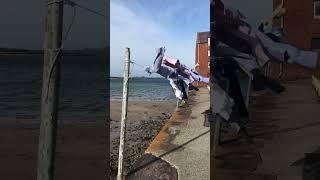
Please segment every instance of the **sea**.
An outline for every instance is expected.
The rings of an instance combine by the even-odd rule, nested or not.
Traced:
[[[134,101],[162,101],[171,100],[175,99],[172,89],[170,86],[169,81],[163,78],[153,78],[137,77],[133,77],[129,79],[129,86],[128,84],[129,91],[128,96],[129,100]],[[122,101],[122,95],[123,97],[122,90],[123,78],[119,78],[111,77],[110,82],[110,95],[111,93],[110,99],[113,101]]]
[[[58,119],[64,123],[86,123],[105,122],[106,118],[107,108],[108,101],[121,101],[122,97],[122,78],[112,78],[108,81],[107,67],[106,58],[98,56],[64,56],[61,62],[61,71],[60,90]],[[31,123],[39,123],[40,119],[40,109],[43,63],[43,55],[0,55],[0,122]],[[162,101],[174,99],[173,93],[167,80],[160,78],[136,78],[130,78],[129,85],[129,101]],[[110,95],[110,100],[107,96]]]

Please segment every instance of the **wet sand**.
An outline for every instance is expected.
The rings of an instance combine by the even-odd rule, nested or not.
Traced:
[[[59,125],[58,132],[57,145],[55,179],[59,180],[66,179],[75,179],[79,180],[96,179],[105,179],[106,173],[105,167],[106,140],[106,133],[105,124],[101,124]],[[1,179],[36,179],[37,167],[38,138],[39,134],[39,124],[2,124],[0,126],[0,135],[1,139],[0,148],[0,169]]]
[[[128,107],[128,116],[126,140],[127,140],[126,144],[125,169],[125,174],[132,170],[133,166],[142,155],[149,144],[154,138],[158,133],[165,123],[168,120],[175,109],[176,101],[143,101],[137,102],[129,102]],[[111,176],[115,177],[117,172],[118,150],[120,129],[121,109],[121,102],[111,102],[111,107],[110,111],[111,115],[110,133],[111,137],[111,146],[110,150],[111,164]]]
[[[119,136],[120,119],[121,115],[121,102],[111,102],[110,105],[111,120],[110,125],[110,144],[107,144],[107,132],[105,122],[85,124],[59,124],[56,150],[55,179],[73,179],[82,180],[93,179],[98,180],[106,179],[109,169],[106,168],[108,154],[106,154],[108,148],[110,148],[111,154],[111,173],[115,175],[117,167]],[[1,179],[36,179],[37,169],[37,160],[39,129],[39,124],[29,124],[13,121],[10,123],[1,121],[0,126],[0,135],[1,139],[0,148],[0,169]],[[175,102],[161,101],[157,102],[129,102],[129,107],[127,129],[127,136],[126,169],[128,170],[136,160],[143,154],[144,150],[152,140],[169,117],[175,107]]]

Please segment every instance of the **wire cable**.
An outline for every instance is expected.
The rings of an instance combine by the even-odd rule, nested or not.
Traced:
[[[134,64],[141,68],[143,68],[145,67],[141,65],[136,63],[137,62],[131,61],[129,62],[133,64]]]
[[[97,15],[102,17],[106,18],[108,17],[104,14],[102,14],[102,13],[95,10],[89,8],[77,3],[78,2],[76,2],[69,0],[64,0],[72,4],[73,5],[83,9]]]
[[[52,4],[64,2],[64,0],[55,0],[48,2],[48,0],[46,6],[52,5]]]
[[[64,2],[62,3],[69,5],[73,7],[76,6],[80,8],[90,12],[97,15],[102,17],[106,19],[107,17],[108,16],[102,13],[87,7],[78,3],[80,1],[76,2],[69,0],[54,0],[52,1],[47,3],[46,6],[52,5],[52,4]]]
[[[130,66],[129,73],[129,79],[133,78],[131,77],[134,66],[135,65],[131,62],[129,63],[132,63],[132,66]]]
[[[48,84],[47,89],[49,89],[50,81],[52,74],[53,70],[57,63],[57,58],[61,51],[68,37],[72,27],[75,21],[76,13],[76,9],[77,8],[73,7],[73,16],[70,24],[69,25],[64,38],[62,41],[60,46],[59,49],[55,49],[54,51],[57,51],[55,55],[51,61],[49,62],[52,62],[53,60],[52,66],[50,68],[48,79]],[[48,98],[48,93],[47,96]],[[46,50],[48,50],[47,48]],[[51,48],[50,50],[52,50]]]
[[[50,82],[53,70],[57,63],[58,56],[60,53],[68,37],[72,27],[75,21],[76,15],[76,10],[75,6],[76,6],[83,9],[100,16],[106,18],[107,18],[107,16],[99,12],[86,7],[75,2],[70,0],[55,0],[50,2],[49,2],[45,5],[48,6],[57,3],[62,3],[62,2],[67,5],[71,5],[69,6],[73,7],[73,16],[71,22],[68,27],[68,28],[59,48],[57,49],[45,49],[46,51],[50,50],[51,51],[56,51],[56,54],[50,62],[53,62],[51,67],[49,69],[48,84],[47,89],[49,89]],[[47,99],[48,97],[48,93],[46,97]]]

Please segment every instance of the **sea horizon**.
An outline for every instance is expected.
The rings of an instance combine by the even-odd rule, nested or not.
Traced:
[[[103,57],[93,56],[81,56],[79,57],[69,56],[64,58],[61,62],[60,90],[59,95],[59,119],[65,123],[74,122],[79,123],[83,122],[88,123],[104,122],[105,117],[107,101],[118,101],[122,100],[122,86],[123,84],[122,77],[112,78],[108,79],[109,75],[105,74],[105,70],[107,63]],[[21,56],[14,55],[10,56],[1,56],[0,65],[2,71],[0,71],[0,96],[2,100],[0,103],[0,122],[38,123],[40,119],[41,97],[42,86],[43,56],[39,55]],[[172,100],[175,98],[169,83],[165,78],[151,77],[131,77],[129,84],[129,101],[161,101]],[[108,93],[110,98],[108,100]]]

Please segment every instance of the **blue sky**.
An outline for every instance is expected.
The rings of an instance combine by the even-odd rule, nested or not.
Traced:
[[[110,3],[110,38],[111,76],[123,76],[123,69],[124,49],[128,46],[131,50],[131,59],[140,65],[147,65],[153,63],[156,48],[166,46],[166,55],[178,58],[185,64],[190,67],[194,65],[195,57],[195,51],[196,33],[210,30],[209,22],[210,14],[209,7],[210,0],[199,1],[195,0],[165,0],[161,1],[157,0],[111,0]],[[133,66],[132,71],[132,76],[148,76],[140,66]]]

